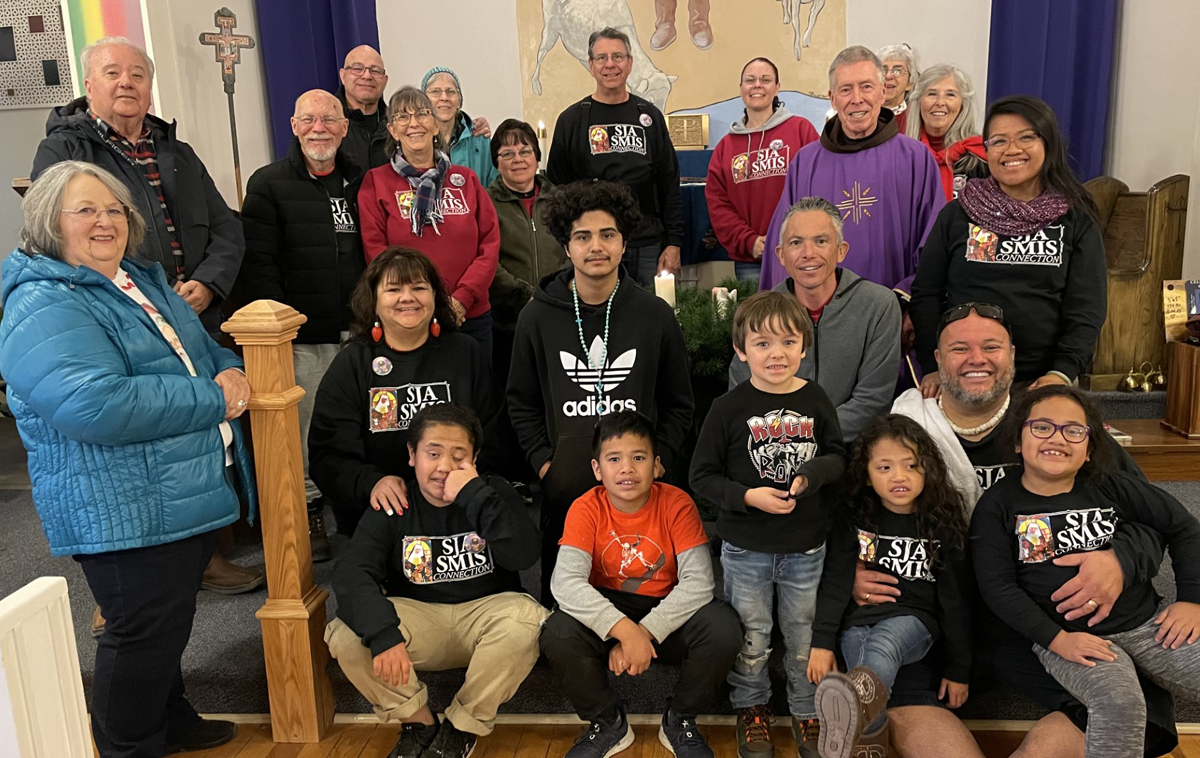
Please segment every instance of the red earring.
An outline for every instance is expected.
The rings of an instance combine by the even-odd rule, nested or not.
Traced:
[[[374,342],[379,343],[383,337],[383,331],[379,321],[377,320],[371,330],[371,335]]]
[[[430,334],[435,338],[439,337],[441,332],[441,328],[435,316],[432,321],[430,325]]]

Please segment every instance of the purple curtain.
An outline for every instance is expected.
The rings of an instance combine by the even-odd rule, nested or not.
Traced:
[[[1070,161],[1080,180],[1086,181],[1103,173],[1115,45],[1120,0],[992,0],[987,98],[992,101],[1007,95],[1026,94],[1040,97],[1052,107],[1067,138]]]
[[[256,7],[276,157],[284,156],[292,138],[289,120],[297,97],[307,90],[319,88],[334,92],[339,86],[338,72],[347,52],[364,43],[379,50],[375,0],[258,0]]]

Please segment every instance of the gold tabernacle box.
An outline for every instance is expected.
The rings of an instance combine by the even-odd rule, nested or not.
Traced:
[[[709,138],[709,114],[674,114],[666,116],[670,138],[676,150],[707,150]]]

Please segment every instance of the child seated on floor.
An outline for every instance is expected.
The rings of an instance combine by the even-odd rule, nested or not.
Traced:
[[[673,696],[665,705],[658,740],[679,758],[712,758],[713,754],[696,725],[696,715],[714,703],[740,645],[741,629],[733,609],[713,596],[714,583],[707,539],[695,504],[681,489],[653,481],[657,464],[654,429],[648,419],[632,410],[602,416],[593,434],[593,473],[603,483],[576,500],[569,509],[551,584],[557,608],[543,626],[541,648],[578,715],[591,724],[567,754],[568,758],[607,758],[629,748],[635,737],[608,674],[640,676],[655,658],[682,666]]]
[[[1146,723],[1146,701],[1138,681],[1139,672],[1178,695],[1200,700],[1200,585],[1200,523],[1177,500],[1151,484],[1113,469],[1096,437],[1103,434],[1103,421],[1089,398],[1071,387],[1050,385],[1027,392],[1008,413],[1008,439],[1021,455],[1021,475],[1008,474],[985,493],[974,510],[970,533],[976,578],[983,599],[996,614],[1033,643],[1033,649],[1048,672],[1087,707],[1086,755],[1090,758],[1142,755]],[[1105,619],[1095,622],[1091,615],[1069,622],[1060,613],[1050,595],[1077,572],[1074,564],[1057,566],[1060,556],[1109,548],[1114,535],[1126,521],[1150,526],[1166,539],[1175,576],[1177,602],[1166,604],[1157,593],[1149,576],[1128,582]]]
[[[967,516],[962,496],[951,483],[936,443],[920,425],[908,417],[894,414],[873,419],[854,442],[848,470],[850,506],[836,517],[828,542],[818,598],[807,677],[817,686],[815,704],[822,726],[818,749],[821,758],[886,757],[888,748],[886,703],[900,667],[923,658],[938,639],[944,640],[946,668],[939,695],[957,709],[967,698],[970,667],[970,569],[966,559]],[[858,561],[871,570],[895,575],[900,593],[895,602],[861,605],[850,598]],[[838,674],[834,649],[839,639],[848,674]]]
[[[407,482],[410,506],[394,515],[367,508],[337,562],[331,582],[339,614],[327,627],[325,640],[349,680],[370,703],[381,721],[402,721],[403,731],[388,758],[469,758],[478,738],[491,733],[498,707],[512,697],[538,658],[537,638],[547,611],[521,588],[518,572],[535,564],[540,550],[538,533],[519,494],[501,477],[479,475],[474,467],[483,433],[479,419],[469,410],[448,402],[420,409],[410,424],[408,449],[416,480]],[[427,705],[428,693],[417,672],[466,667],[466,677],[440,722]]]
[[[699,435],[689,477],[695,493],[719,507],[717,529],[722,541],[721,562],[724,573],[724,594],[746,628],[740,652],[729,676],[732,704],[737,713],[736,736],[740,758],[772,757],[769,662],[775,600],[786,649],[784,658],[792,733],[801,758],[815,758],[820,729],[814,704],[814,687],[806,677],[814,613],[835,487],[845,467],[843,436],[836,410],[820,385],[795,376],[813,336],[811,320],[795,297],[773,291],[756,293],[740,305],[735,313],[732,338],[737,355],[748,364],[752,376],[714,402]]]

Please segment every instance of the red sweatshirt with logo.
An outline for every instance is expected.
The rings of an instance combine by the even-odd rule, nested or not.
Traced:
[[[448,293],[466,307],[466,318],[473,318],[490,311],[489,289],[493,281],[499,257],[500,237],[497,214],[491,200],[474,172],[468,168],[452,164],[447,172],[440,201],[443,220],[435,229],[433,223],[426,223],[419,237],[413,234],[410,212],[416,205],[416,192],[407,179],[400,176],[389,163],[369,171],[364,177],[358,198],[364,253],[368,263],[392,245],[415,248],[428,256],[437,268]]]
[[[733,261],[755,262],[752,250],[756,239],[766,234],[784,187],[788,165],[803,146],[819,139],[819,135],[807,119],[789,114],[781,106],[761,129],[747,131],[742,120],[717,145],[710,160],[705,193],[711,222],[717,238]],[[779,240],[766,240],[763,255],[773,255]]]

